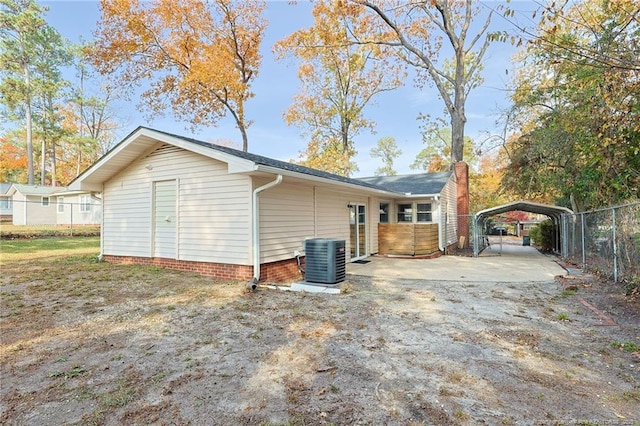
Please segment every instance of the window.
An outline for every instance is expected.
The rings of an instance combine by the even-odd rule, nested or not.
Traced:
[[[91,199],[90,195],[82,195],[80,198],[80,209],[79,207],[80,212],[90,212],[91,208]]]
[[[412,222],[412,214],[413,210],[412,208],[412,204],[399,204],[398,207],[398,222]]]
[[[0,197],[0,209],[2,209],[7,210],[12,208],[12,202],[11,198],[7,197]]]
[[[380,223],[389,223],[389,203],[380,203],[379,210],[380,217],[379,220]]]
[[[432,218],[431,203],[418,203],[417,206],[417,222],[432,222]]]
[[[41,196],[41,206],[46,207],[48,207],[50,202],[50,198],[48,197],[43,196],[42,198]]]
[[[64,213],[64,197],[58,197],[57,200],[57,213]]]

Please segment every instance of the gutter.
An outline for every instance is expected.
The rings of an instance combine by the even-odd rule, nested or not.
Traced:
[[[260,241],[259,234],[260,236],[259,223],[259,199],[258,194],[263,191],[278,185],[282,182],[283,178],[282,174],[278,174],[275,180],[264,185],[254,189],[252,195],[252,230],[253,252],[253,268],[254,272],[252,280],[246,284],[247,289],[255,290],[260,277]]]

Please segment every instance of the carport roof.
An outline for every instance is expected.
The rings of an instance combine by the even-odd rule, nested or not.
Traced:
[[[546,215],[547,216],[558,219],[563,214],[573,214],[573,211],[567,208],[558,206],[549,205],[527,201],[516,201],[514,202],[491,208],[480,211],[476,213],[476,218],[484,218],[510,211],[522,211]]]

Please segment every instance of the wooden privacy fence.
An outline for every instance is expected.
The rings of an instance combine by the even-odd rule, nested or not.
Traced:
[[[427,255],[439,251],[438,236],[438,224],[378,224],[379,254],[416,256],[417,255]]]

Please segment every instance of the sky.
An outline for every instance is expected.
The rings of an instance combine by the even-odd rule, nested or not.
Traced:
[[[272,51],[273,44],[295,31],[312,25],[311,5],[301,0],[294,5],[287,0],[271,0],[267,2],[266,17],[269,22],[262,45],[263,60],[259,73],[251,87],[256,96],[246,103],[246,117],[254,122],[247,131],[250,152],[285,161],[297,159],[308,143],[301,135],[299,129],[285,124],[282,113],[291,105],[294,94],[299,90],[296,64],[293,60],[276,61]],[[438,97],[436,88],[426,84],[421,90],[415,87],[412,80],[408,79],[403,87],[377,96],[364,110],[365,118],[376,123],[375,134],[363,132],[356,137],[355,144],[358,154],[355,160],[359,168],[354,177],[372,176],[383,160],[370,157],[370,151],[381,137],[393,137],[403,154],[394,161],[394,169],[400,174],[419,173],[409,167],[424,146],[417,116],[427,113],[433,117],[444,117],[444,102]],[[466,107],[467,119],[465,133],[478,143],[491,135],[502,135],[502,125],[497,123],[502,112],[509,107],[509,78],[513,73],[512,56],[517,49],[509,43],[493,43],[485,56],[484,83],[469,94]],[[216,127],[192,129],[189,123],[178,121],[169,110],[165,116],[152,119],[136,108],[137,101],[133,99],[118,105],[119,115],[125,125],[117,133],[118,142],[140,125],[206,141],[233,141],[235,147],[241,149],[241,136],[231,117],[222,118]],[[40,1],[50,10],[45,14],[46,21],[70,41],[91,40],[100,17],[99,2],[91,0],[61,1]],[[532,26],[531,13],[539,6],[533,1],[511,0],[510,7],[516,12],[514,19],[522,26]],[[497,15],[492,21],[492,30],[513,28],[511,24]],[[495,8],[500,1],[482,1],[483,9]]]

